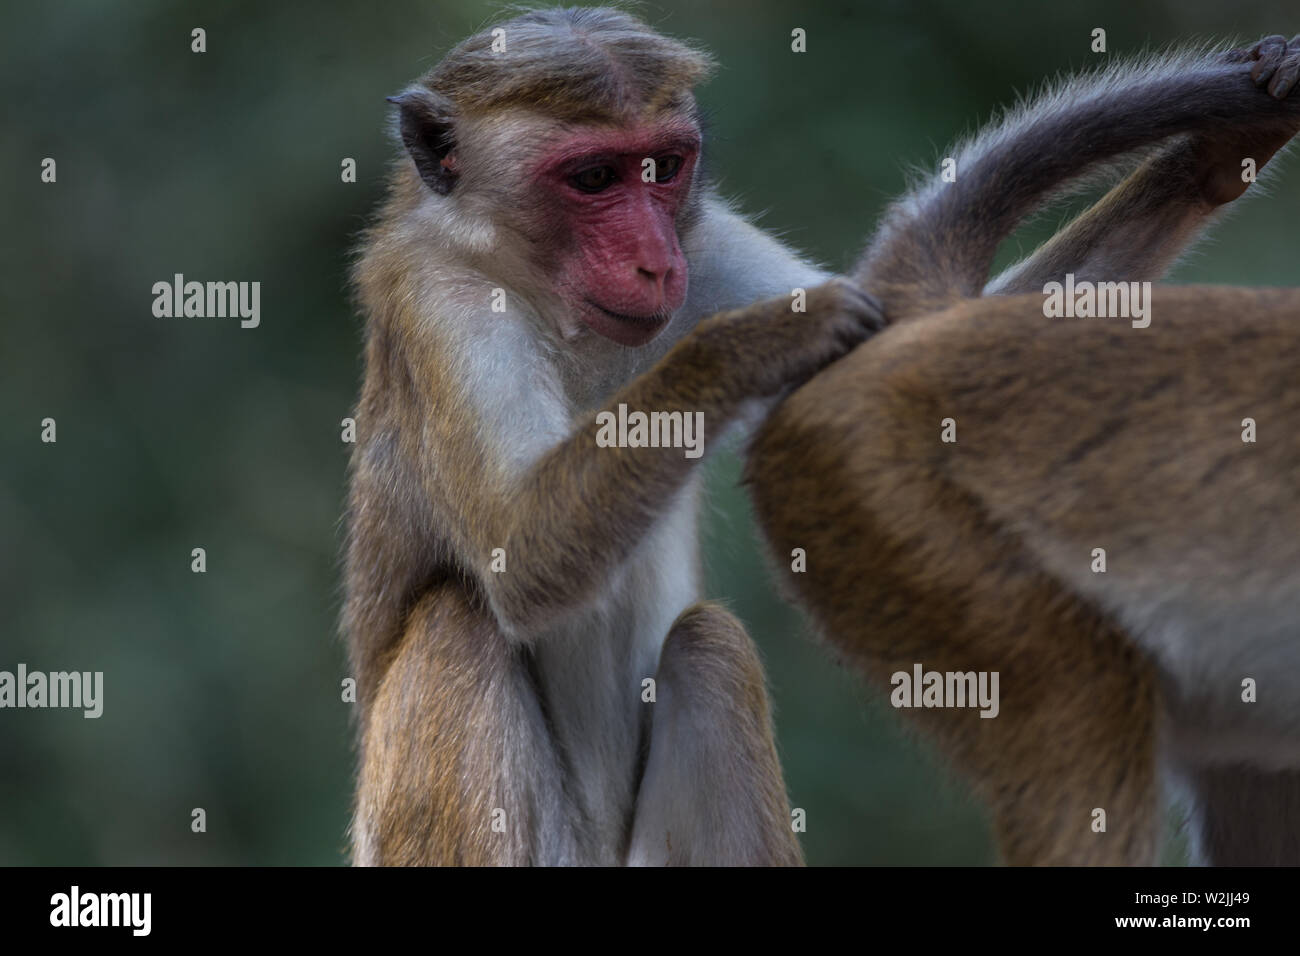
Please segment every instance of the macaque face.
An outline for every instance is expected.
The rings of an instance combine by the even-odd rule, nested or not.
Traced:
[[[534,184],[550,199],[545,205],[553,218],[548,226],[557,247],[551,250],[556,286],[573,316],[600,335],[625,346],[636,347],[651,342],[685,300],[688,281],[687,264],[679,244],[677,216],[689,195],[700,147],[698,125],[681,117],[621,127],[588,127],[568,134],[548,150],[534,177]],[[647,172],[646,160],[654,160],[653,172]]]

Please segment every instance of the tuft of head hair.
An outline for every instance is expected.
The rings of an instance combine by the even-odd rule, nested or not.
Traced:
[[[708,54],[684,42],[664,36],[631,14],[611,8],[540,8],[484,29],[456,46],[420,83],[446,99],[457,113],[475,113],[505,106],[533,107],[565,122],[618,122],[667,109],[677,109],[691,103],[691,90],[711,73],[714,63]]]

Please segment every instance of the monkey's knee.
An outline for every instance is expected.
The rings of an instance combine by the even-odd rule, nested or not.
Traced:
[[[679,728],[715,728],[718,736],[700,741],[726,753],[719,756],[753,759],[768,764],[779,780],[767,698],[765,676],[757,649],[740,620],[719,604],[697,603],[682,613],[673,625],[662,647],[658,672],[661,707],[655,714],[653,734],[675,733]]]
[[[717,604],[696,604],[680,615],[664,642],[658,672],[658,691],[651,718],[649,751],[637,805],[628,861],[633,864],[742,865],[799,865],[802,853],[790,825],[790,812],[770,722],[762,667],[754,644],[738,619]]]
[[[724,706],[730,711],[737,707],[764,720],[768,719],[764,673],[757,649],[742,623],[730,611],[718,604],[702,602],[690,607],[679,616],[672,626],[661,650],[659,669],[660,681],[669,684],[678,696],[680,706]]]
[[[739,652],[752,651],[752,643],[742,622],[723,605],[713,602],[697,602],[681,612],[670,628],[664,646],[695,644],[721,651],[731,648]]]

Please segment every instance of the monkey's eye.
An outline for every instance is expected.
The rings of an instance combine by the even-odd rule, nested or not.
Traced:
[[[668,182],[675,178],[682,165],[682,156],[671,155],[656,159],[656,181],[660,183]]]
[[[579,190],[588,193],[596,193],[607,189],[615,180],[615,170],[610,166],[596,166],[581,171],[571,177],[570,182]]]

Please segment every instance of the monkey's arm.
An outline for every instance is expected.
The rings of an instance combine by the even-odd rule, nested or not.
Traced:
[[[455,551],[480,567],[465,569],[477,580],[504,631],[522,641],[556,615],[604,589],[608,574],[639,544],[685,483],[698,461],[679,448],[603,446],[596,441],[602,430],[595,413],[516,477],[494,483],[490,477],[495,468],[465,481],[454,507],[443,508]],[[875,303],[848,283],[838,280],[808,291],[808,313],[793,313],[789,296],[706,319],[652,368],[619,391],[605,407],[617,420],[619,411],[703,416],[704,447],[734,420],[746,400],[770,396],[803,381],[881,327],[880,313]],[[447,477],[436,465],[424,474],[432,498],[448,499]],[[466,437],[431,433],[437,447],[426,448],[422,458],[457,457],[447,444]],[[493,548],[504,548],[508,571],[487,573]],[[435,402],[426,420],[438,421]]]
[[[1210,56],[1190,55],[1106,72],[1076,81],[1018,110],[958,153],[956,183],[932,183],[893,206],[856,270],[856,278],[883,299],[891,320],[938,309],[964,297],[979,296],[998,245],[1027,214],[1052,194],[1108,160],[1186,133],[1186,145],[1158,155],[1060,238],[993,288],[1000,292],[1026,288],[1066,264],[1086,263],[1097,269],[1133,250],[1155,229],[1171,229],[1171,238],[1137,254],[1144,271],[1166,266],[1217,206],[1240,194],[1241,148],[1265,160],[1294,134],[1300,121],[1300,98],[1290,97],[1300,73],[1300,40],[1269,39],[1248,50]]]

